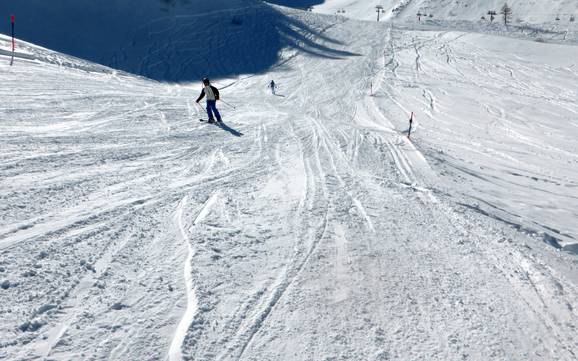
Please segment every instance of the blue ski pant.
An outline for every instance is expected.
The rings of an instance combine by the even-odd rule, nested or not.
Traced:
[[[221,116],[216,106],[216,101],[214,100],[207,100],[207,111],[209,119],[215,119],[215,116],[218,121],[221,121]],[[214,113],[214,117],[213,115]]]

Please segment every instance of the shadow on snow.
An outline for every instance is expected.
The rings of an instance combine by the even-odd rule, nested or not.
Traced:
[[[220,78],[243,74],[262,73],[280,61],[279,55],[281,50],[288,47],[316,56],[335,59],[355,54],[334,49],[343,44],[326,36],[297,18],[287,16],[275,7],[256,0],[109,0],[106,6],[97,1],[87,0],[66,1],[62,0],[21,0],[0,3],[0,17],[16,14],[16,37],[56,51],[134,74],[165,82],[183,82],[196,81],[205,76]],[[312,4],[316,1],[272,1],[284,5]]]
[[[237,137],[240,137],[244,135],[244,134],[230,127],[222,121],[216,125],[218,126],[218,127],[224,130]]]

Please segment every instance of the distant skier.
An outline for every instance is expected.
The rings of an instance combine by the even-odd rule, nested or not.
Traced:
[[[273,95],[276,95],[276,85],[274,81],[275,80],[271,80],[271,81],[269,85],[269,89],[270,88]]]
[[[215,121],[213,114],[213,112],[216,117],[217,122],[222,122],[221,116],[216,106],[216,102],[220,99],[219,90],[215,87],[210,84],[210,80],[207,78],[203,78],[203,88],[200,95],[196,101],[198,103],[206,96],[208,120],[209,123],[214,123]]]
[[[409,120],[408,139],[409,138],[411,137],[412,128],[414,117],[414,112],[412,112]]]

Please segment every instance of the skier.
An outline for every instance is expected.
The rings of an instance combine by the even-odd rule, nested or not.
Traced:
[[[276,85],[274,81],[275,80],[271,80],[270,85],[269,83],[269,87],[271,90],[273,95],[276,95],[275,90],[276,92]]]
[[[412,112],[409,120],[408,138],[408,140],[411,136],[412,128],[414,117],[414,112]]]
[[[215,87],[210,84],[210,80],[207,78],[203,78],[203,84],[204,86],[201,93],[196,101],[198,103],[206,96],[208,119],[209,124],[215,122],[213,115],[213,112],[216,117],[217,122],[222,122],[221,116],[216,106],[216,102],[220,99],[219,90]]]

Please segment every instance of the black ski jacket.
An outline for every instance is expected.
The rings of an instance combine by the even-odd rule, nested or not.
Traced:
[[[220,100],[220,97],[219,90],[215,87],[211,85],[211,90],[212,88],[216,100]],[[196,101],[197,103],[205,97],[205,92],[204,88],[203,88],[200,95]]]

